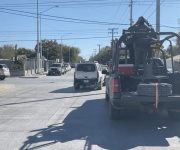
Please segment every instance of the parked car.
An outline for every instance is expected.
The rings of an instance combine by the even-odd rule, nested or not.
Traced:
[[[108,72],[109,72],[109,70],[108,65],[101,65],[102,69],[102,72],[104,70]],[[106,82],[106,76],[108,75],[105,74],[103,85],[105,86]]]
[[[75,68],[75,63],[71,63],[71,68]]]
[[[66,71],[67,72],[71,70],[71,67],[69,63],[64,63],[64,64]]]
[[[65,68],[63,63],[56,63],[52,64],[49,68],[48,73],[48,75],[61,75],[65,73]]]
[[[4,69],[0,68],[0,80],[4,80],[5,79],[5,75],[3,70]]]
[[[6,64],[0,64],[0,69],[2,69],[4,73],[5,77],[9,77],[10,75],[10,71]]]
[[[77,64],[75,68],[74,79],[74,89],[77,90],[82,86],[84,87],[89,86],[96,88],[94,89],[100,89],[98,90],[102,89],[102,87],[104,83],[104,77],[105,77],[103,73],[102,75],[102,69],[100,64],[98,63],[90,62],[86,62],[88,63],[81,63]]]

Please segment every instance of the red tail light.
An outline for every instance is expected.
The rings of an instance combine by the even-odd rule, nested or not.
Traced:
[[[113,79],[112,82],[112,91],[113,93],[117,93],[120,92],[119,81],[118,79]]]

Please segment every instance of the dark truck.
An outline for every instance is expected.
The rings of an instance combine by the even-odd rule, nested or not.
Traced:
[[[107,75],[106,83],[106,100],[109,101],[109,106],[110,118],[113,120],[120,119],[123,113],[123,111],[131,109],[139,108],[143,110],[147,110],[153,112],[166,111],[169,116],[176,118],[180,118],[180,73],[175,71],[173,65],[173,58],[172,43],[170,39],[174,37],[180,38],[178,34],[171,32],[162,32],[156,33],[147,20],[142,17],[140,17],[136,23],[127,30],[123,30],[122,36],[112,42],[112,57],[111,68],[109,72],[103,70],[103,73]],[[163,45],[165,41],[170,43],[169,47],[170,47],[172,63],[172,73],[167,70],[165,51],[163,49]],[[161,59],[159,58],[161,55]]]

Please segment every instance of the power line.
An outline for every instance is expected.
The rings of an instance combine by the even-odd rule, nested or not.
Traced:
[[[42,17],[43,15],[42,19],[51,20],[57,21],[70,22],[76,23],[91,24],[107,25],[127,25],[129,24],[117,23],[113,23],[101,21],[97,21],[84,19],[80,19],[67,17],[63,17],[57,16],[47,15],[43,14]],[[6,11],[1,11],[1,12],[13,14],[18,15],[29,17],[31,17],[35,18],[36,13],[29,12],[16,10],[12,9],[2,8],[0,8],[1,9]],[[17,13],[11,13],[13,12],[19,12]],[[6,12],[8,11],[13,11],[11,12]],[[19,14],[19,13],[23,13],[23,14]],[[25,14],[29,14],[27,15],[23,15]]]
[[[149,7],[141,14],[145,15],[149,9],[154,5],[152,4],[156,1],[152,1],[151,5],[147,6]]]
[[[152,12],[147,18],[148,20],[156,11],[156,10],[155,8]],[[165,1],[167,0],[163,0],[160,4],[160,7]]]
[[[47,7],[55,5],[59,5],[61,8],[66,7],[93,7],[91,6],[96,7],[113,6],[122,5],[129,5],[129,2],[126,0],[123,1],[123,0],[119,2],[120,1],[113,1],[97,0],[90,0],[86,1],[85,0],[81,1],[50,1],[42,2],[38,5],[41,7]],[[1,4],[1,6],[5,7],[18,8],[22,7],[23,8],[35,8],[36,4],[34,3],[22,3],[16,4],[18,3],[13,3],[9,4],[7,3],[5,4]],[[152,0],[148,0],[140,1],[138,0],[134,2],[134,5],[152,5],[150,4],[154,1]],[[180,4],[180,2],[178,1],[173,1],[171,0],[171,2],[166,2],[166,4]]]
[[[81,40],[96,39],[107,39],[112,37],[110,36],[103,36],[105,37],[101,36],[103,37],[74,37],[70,38],[58,39],[53,38],[51,39],[49,38],[44,40],[55,40],[60,41],[61,40],[65,41],[72,40]],[[1,40],[0,43],[11,42],[33,42],[34,41],[35,43],[36,39],[32,40],[34,39],[24,40],[20,40],[22,39],[18,40]],[[118,36],[113,36],[116,37],[120,37]]]

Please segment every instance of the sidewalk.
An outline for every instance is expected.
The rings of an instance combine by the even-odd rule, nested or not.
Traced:
[[[29,74],[25,76],[21,76],[18,78],[38,78],[43,77],[47,75],[47,72],[43,72],[45,73],[35,74]]]

